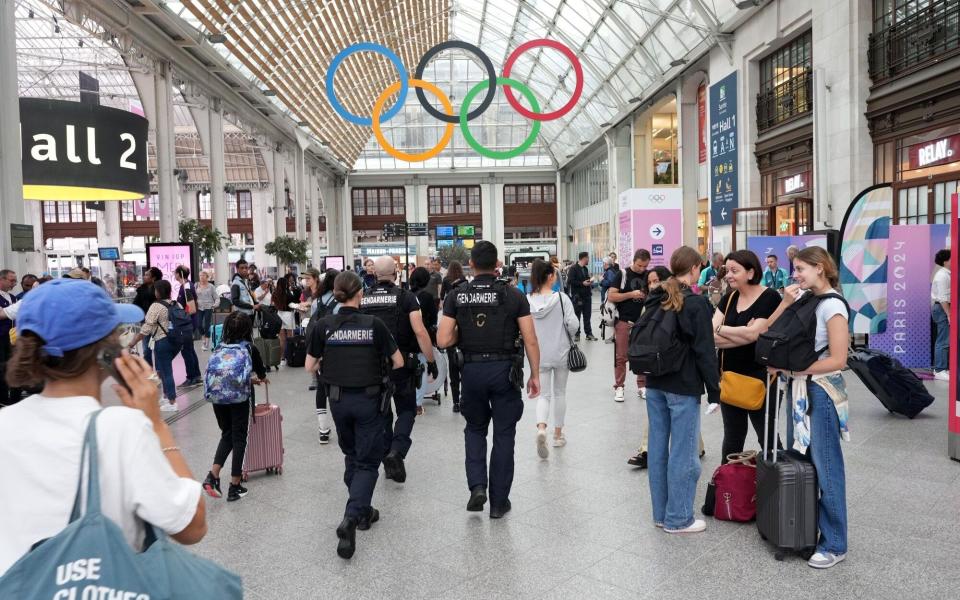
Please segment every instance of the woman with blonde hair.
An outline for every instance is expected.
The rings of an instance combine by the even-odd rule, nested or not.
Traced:
[[[814,347],[819,351],[818,359],[805,370],[789,373],[789,385],[787,430],[787,447],[810,456],[817,473],[817,482],[820,489],[818,512],[819,541],[815,553],[807,562],[811,567],[821,569],[830,568],[845,559],[847,548],[847,516],[844,461],[840,441],[849,438],[847,394],[841,371],[846,366],[849,343],[849,310],[845,301],[837,297],[818,298]],[[808,247],[798,252],[793,262],[795,283],[785,288],[781,304],[767,322],[772,326],[788,307],[806,293],[820,296],[835,294],[839,286],[838,269],[832,257],[821,247]],[[771,368],[770,373],[787,375]]]
[[[713,308],[706,299],[693,293],[690,288],[698,281],[701,263],[699,252],[683,245],[672,254],[670,264],[672,276],[647,296],[644,314],[635,326],[643,328],[648,320],[654,322],[661,318],[660,328],[653,330],[664,336],[673,328],[672,356],[670,364],[657,374],[648,374],[646,399],[649,424],[648,470],[655,525],[670,533],[696,533],[705,530],[705,521],[694,518],[693,503],[701,468],[698,458],[698,440],[700,428],[700,396],[706,391],[710,403],[719,402],[719,372],[711,322]]]

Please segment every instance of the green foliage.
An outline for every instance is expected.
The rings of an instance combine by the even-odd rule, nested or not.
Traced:
[[[284,236],[279,237],[265,245],[264,249],[267,254],[277,257],[281,265],[298,264],[304,264],[307,260],[307,255],[308,241],[296,239]]]
[[[192,243],[201,260],[208,262],[212,261],[214,256],[224,248],[224,244],[228,241],[227,237],[217,230],[207,227],[197,220],[193,219],[187,219],[179,222],[179,234],[181,242]]]
[[[445,267],[449,265],[451,261],[457,261],[466,267],[469,261],[470,255],[467,249],[461,245],[450,245],[438,249],[437,256],[440,260],[441,264]]]

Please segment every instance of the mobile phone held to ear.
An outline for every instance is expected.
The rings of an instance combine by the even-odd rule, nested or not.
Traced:
[[[122,349],[119,345],[115,347],[104,349],[99,352],[97,359],[99,366],[113,378],[118,383],[124,386],[129,391],[133,392],[116,368],[115,361],[121,354]]]

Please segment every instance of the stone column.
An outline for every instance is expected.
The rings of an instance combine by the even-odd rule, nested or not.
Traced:
[[[209,153],[212,227],[224,235],[228,235],[224,188],[225,184],[224,148],[223,133],[223,110],[219,99],[213,99],[210,104],[209,115]],[[223,249],[214,257],[215,273],[215,281],[220,282],[225,282],[229,280],[230,272],[228,249],[229,244],[225,243]]]

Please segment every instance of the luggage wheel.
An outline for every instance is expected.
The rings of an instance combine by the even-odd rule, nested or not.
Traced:
[[[249,481],[249,475],[247,472],[243,472],[241,477],[241,481],[245,482]]]
[[[785,554],[782,552],[776,552],[774,556],[775,559],[780,562],[783,562],[785,558]]]

